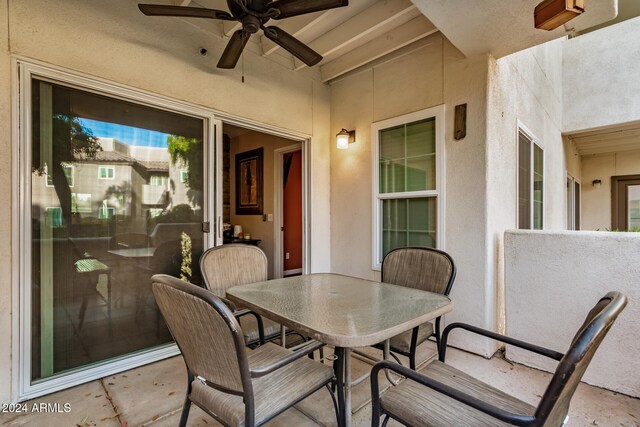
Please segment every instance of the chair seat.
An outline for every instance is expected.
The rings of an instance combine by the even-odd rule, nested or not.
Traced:
[[[396,415],[409,425],[431,427],[465,426],[474,427],[507,426],[512,424],[505,423],[455,400],[430,388],[408,379],[403,381],[397,387],[391,387],[380,399],[382,408],[391,415]],[[525,415],[533,415],[535,411],[534,407],[480,381],[450,366],[438,361],[434,361],[418,372],[424,375],[510,412]]]
[[[253,387],[255,399],[255,424],[259,425],[265,422],[305,396],[320,388],[333,377],[333,369],[329,366],[323,365],[308,358],[303,357],[270,374],[253,380]],[[191,400],[200,406],[207,409],[223,421],[232,426],[245,426],[245,407],[242,397],[224,393],[210,387],[195,379],[192,384]],[[250,367],[262,366],[281,359],[292,352],[272,343],[267,343],[255,350],[247,350]]]
[[[411,348],[411,342],[412,334],[413,330],[409,330],[395,336],[390,339],[390,350],[401,353],[409,353]],[[426,322],[419,326],[419,329],[417,343],[419,345],[425,341],[433,334],[434,330],[433,324],[430,322]]]
[[[240,316],[239,320],[244,336],[246,343],[251,343],[259,341],[259,330],[257,321],[255,316],[251,314]],[[269,319],[262,317],[265,338],[269,338],[275,336],[279,336],[281,325]]]

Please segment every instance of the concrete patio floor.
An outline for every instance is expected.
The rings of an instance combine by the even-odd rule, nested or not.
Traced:
[[[70,403],[71,411],[67,413],[0,413],[0,426],[112,426],[121,427],[146,426],[161,427],[178,425],[185,389],[185,368],[181,357],[175,357],[105,378],[27,402],[30,408],[35,403]],[[505,361],[498,355],[489,360],[456,349],[448,349],[447,362],[490,384],[533,404],[537,403],[550,378],[550,374]],[[581,383],[571,403],[569,426],[621,426],[640,427],[640,400]],[[324,388],[270,422],[268,426],[335,426],[335,416],[328,392]],[[369,381],[367,380],[353,388],[353,426],[370,426],[371,408],[369,402]],[[197,407],[192,406],[188,426],[215,426],[219,424]],[[371,368],[365,363],[353,358],[352,367],[354,379]],[[433,348],[426,348],[421,351],[423,360],[433,355]],[[390,422],[389,426],[398,424]]]

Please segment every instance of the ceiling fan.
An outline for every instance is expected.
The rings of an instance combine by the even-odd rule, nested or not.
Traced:
[[[308,66],[313,66],[322,60],[322,56],[297,39],[278,27],[264,25],[271,19],[278,20],[304,14],[321,11],[349,5],[347,0],[226,0],[230,12],[206,8],[150,4],[138,4],[140,11],[148,16],[190,17],[237,21],[242,24],[242,29],[234,32],[217,64],[218,68],[230,69],[234,68],[250,36],[261,29],[266,37],[288,51]]]

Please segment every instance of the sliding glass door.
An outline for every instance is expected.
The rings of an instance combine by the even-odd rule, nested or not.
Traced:
[[[28,379],[30,385],[125,359],[129,356],[168,347],[173,341],[152,297],[150,276],[165,272],[202,286],[198,264],[199,256],[209,244],[208,218],[214,216],[214,177],[207,172],[214,169],[212,118],[123,96],[117,96],[52,78],[26,73],[28,80],[22,87],[28,94],[22,97],[29,128],[23,145],[29,152],[28,208],[25,212],[23,251],[27,259],[23,288],[29,296],[27,306],[30,335],[28,339],[29,359],[24,361],[29,366]]]

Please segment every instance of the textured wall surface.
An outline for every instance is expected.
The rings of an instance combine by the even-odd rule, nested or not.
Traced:
[[[640,17],[565,41],[564,50],[563,100],[564,108],[564,132],[573,132],[602,127],[640,120],[640,81],[637,77],[638,69],[640,65]]]
[[[567,350],[573,337],[589,311],[606,292],[617,289],[628,297],[628,305],[611,329],[594,358],[584,378],[586,382],[634,396],[640,396],[640,344],[638,337],[640,321],[640,236],[636,233],[586,232],[536,232],[510,231],[505,234],[506,324],[508,335],[562,352]],[[556,362],[507,345],[507,359],[553,372]]]

